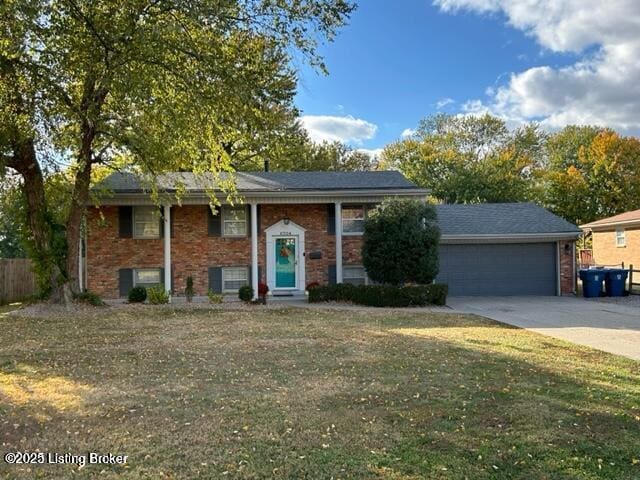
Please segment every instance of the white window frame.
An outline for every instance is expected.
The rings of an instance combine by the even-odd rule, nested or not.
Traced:
[[[161,268],[141,268],[139,269],[134,269],[133,274],[133,285],[136,286],[140,285],[146,287],[161,285],[163,283],[162,272]],[[159,281],[150,283],[148,282],[137,282],[138,272],[148,272],[150,271],[157,272]]]
[[[615,237],[616,247],[620,248],[625,247],[626,247],[626,232],[624,228],[620,227],[617,227],[615,233]]]
[[[236,237],[234,238],[247,237],[248,235],[248,220],[247,209],[245,205],[231,206],[230,205],[222,207],[221,211],[222,215],[222,227],[221,225],[222,233],[221,231],[223,237]],[[226,227],[227,223],[231,223],[238,224],[242,222],[244,223],[244,233],[226,233]],[[239,220],[227,218],[230,212],[235,210],[244,212],[244,220]]]
[[[242,269],[245,273],[245,281],[244,285],[250,285],[249,272],[249,268],[245,266],[230,266],[226,267],[222,267],[222,293],[237,293],[240,287],[234,288],[226,288],[226,281],[240,281],[235,279],[227,280],[225,277],[227,273],[233,270],[237,271]]]
[[[341,219],[342,219],[342,223],[341,227],[343,236],[359,236],[363,235],[364,231],[364,224],[366,220],[367,216],[366,207],[364,204],[360,205],[356,204],[349,205],[341,205],[342,212]],[[346,221],[359,220],[361,218],[345,218],[344,214],[346,210],[354,210],[357,209],[362,209],[362,231],[350,232],[346,231],[344,226]]]
[[[346,281],[348,279],[352,279],[363,278],[363,285],[369,285],[372,283],[369,278],[363,265],[343,265],[343,283],[351,283]],[[355,277],[351,276],[351,277],[347,276],[347,271],[352,268],[361,268],[363,272],[363,277]]]
[[[158,214],[154,213],[152,217],[157,229],[157,234],[151,235],[141,235],[137,233],[137,229],[136,227],[138,222],[137,217],[139,214],[140,209],[144,209],[149,210],[153,212],[157,212],[157,207],[151,206],[134,206],[132,211],[133,233],[133,238],[140,239],[158,239],[161,237],[160,224],[160,218]]]

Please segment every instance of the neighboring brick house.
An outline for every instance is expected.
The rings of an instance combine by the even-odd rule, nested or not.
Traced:
[[[640,210],[635,210],[595,221],[581,226],[584,231],[591,234],[593,263],[602,266],[610,266],[623,264],[627,266],[631,265],[640,266]]]
[[[236,174],[237,190],[244,203],[231,206],[219,195],[222,204],[215,215],[211,210],[207,193],[214,186],[209,177],[184,173],[166,174],[157,179],[162,208],[152,202],[150,194],[132,173],[114,173],[93,191],[100,197],[99,206],[87,207],[86,255],[81,263],[81,286],[108,298],[124,297],[134,285],[163,284],[177,296],[183,293],[188,275],[193,278],[196,295],[204,295],[209,291],[235,293],[243,284],[267,283],[273,294],[301,294],[309,283],[369,283],[361,258],[363,227],[368,211],[388,196],[424,199],[428,192],[411,183],[398,172],[260,172]],[[492,284],[504,286],[503,294],[545,294],[568,293],[572,291],[573,268],[560,253],[560,241],[573,245],[576,235],[574,226],[543,223],[518,232],[525,212],[515,203],[499,214],[512,218],[515,223],[489,221],[500,227],[485,239],[473,223],[466,222],[471,237],[447,236],[448,223],[443,223],[443,237],[441,274],[455,293],[484,294],[460,277],[459,267],[449,250],[466,261],[468,275],[475,278],[480,274],[474,263],[491,262]],[[532,267],[531,279],[517,282],[515,289],[511,278],[515,262]],[[454,211],[441,211],[451,220],[475,207],[461,205]],[[536,222],[552,214],[535,206]],[[183,189],[184,194],[178,203],[175,192]],[[453,221],[458,224],[464,229],[465,221]],[[541,262],[545,267],[532,269]],[[532,248],[533,243],[544,246]],[[457,247],[447,246],[452,241]]]

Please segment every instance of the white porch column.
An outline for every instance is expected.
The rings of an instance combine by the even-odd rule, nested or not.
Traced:
[[[84,291],[84,282],[83,275],[84,271],[83,254],[83,236],[81,231],[79,240],[78,263],[78,281],[79,291],[82,292]]]
[[[164,253],[164,284],[166,291],[170,293],[172,288],[171,281],[171,231],[170,227],[171,223],[170,216],[170,210],[171,206],[168,204],[163,205],[163,215]],[[171,303],[171,294],[168,299]]]
[[[259,281],[258,274],[258,238],[259,234],[257,216],[257,203],[251,203],[250,206],[251,228],[251,283],[254,294],[254,299],[258,299],[258,285]]]
[[[335,230],[336,252],[336,283],[342,283],[343,278],[342,255],[342,221],[341,202],[335,202]]]

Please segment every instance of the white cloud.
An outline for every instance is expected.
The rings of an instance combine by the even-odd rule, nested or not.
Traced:
[[[445,107],[454,103],[456,102],[451,98],[446,97],[448,98],[443,98],[437,101],[436,104],[436,108],[439,110]]]
[[[356,149],[356,151],[368,154],[369,155],[374,159],[378,159],[382,153],[384,149],[382,148],[372,149],[358,148],[360,149]]]
[[[410,128],[405,128],[401,133],[401,138],[407,138],[413,136],[416,132],[415,130]]]
[[[435,0],[434,4],[447,13],[465,10],[482,14],[491,13],[503,13],[509,24],[535,39],[542,47],[555,52],[579,53],[580,59],[572,65],[562,67],[542,66],[511,74],[507,83],[487,92],[489,100],[485,102],[473,100],[464,104],[463,111],[474,113],[488,111],[515,122],[537,120],[549,128],[558,128],[570,123],[607,125],[626,133],[640,133],[640,34],[640,0],[625,0]],[[587,55],[583,52],[589,47],[596,47],[596,54]]]
[[[311,139],[316,142],[329,141],[338,141],[346,143],[350,142],[359,143],[374,137],[378,127],[374,124],[367,121],[350,116],[310,115],[300,117],[301,123],[308,132]]]

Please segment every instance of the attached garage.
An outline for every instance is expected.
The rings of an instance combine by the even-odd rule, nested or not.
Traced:
[[[437,281],[448,284],[450,295],[514,296],[519,295],[555,295],[566,292],[568,284],[571,292],[575,275],[574,258],[574,243],[580,232],[576,226],[531,203],[513,203],[509,204],[438,205],[438,221],[441,229],[440,268]]]

